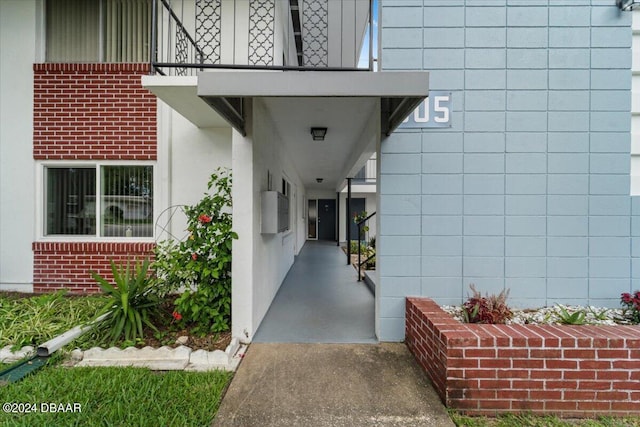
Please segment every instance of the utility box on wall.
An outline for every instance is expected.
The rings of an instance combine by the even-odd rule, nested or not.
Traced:
[[[285,231],[289,228],[289,202],[288,197],[281,193],[276,191],[267,191],[262,192],[261,201],[261,234],[274,234]]]

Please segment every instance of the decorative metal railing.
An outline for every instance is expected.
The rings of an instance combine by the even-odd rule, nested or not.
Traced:
[[[153,0],[150,60],[153,72],[168,75],[193,75],[204,69],[320,70],[353,70],[372,71],[374,67],[374,40],[372,28],[373,0],[344,0],[338,2],[324,0]]]
[[[362,267],[373,262],[375,265],[375,258],[376,254],[375,245],[375,237],[367,239],[366,233],[369,229],[368,222],[371,218],[375,216],[376,211],[357,223],[357,227],[359,239],[358,244],[358,260],[357,264],[358,270],[358,281],[362,281]],[[363,260],[363,256],[366,258]]]

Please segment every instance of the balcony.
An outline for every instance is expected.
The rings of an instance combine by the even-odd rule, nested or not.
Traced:
[[[373,0],[345,0],[340,2],[319,0],[154,0],[152,15],[151,66],[157,74],[183,76],[196,75],[199,71],[217,69],[328,71],[374,71],[372,19],[374,15]]]

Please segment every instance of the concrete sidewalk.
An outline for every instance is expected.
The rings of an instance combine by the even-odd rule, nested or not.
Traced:
[[[364,344],[270,344],[254,343],[249,348],[223,400],[212,426],[448,426],[454,426],[438,396],[404,344],[398,343]]]

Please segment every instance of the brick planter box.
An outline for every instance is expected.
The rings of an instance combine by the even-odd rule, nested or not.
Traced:
[[[406,298],[406,344],[424,369],[446,406],[470,415],[493,415],[510,412],[527,412],[541,414],[554,414],[564,417],[594,417],[600,415],[640,415],[640,326],[499,325],[462,324],[440,308],[434,301],[424,298]]]

